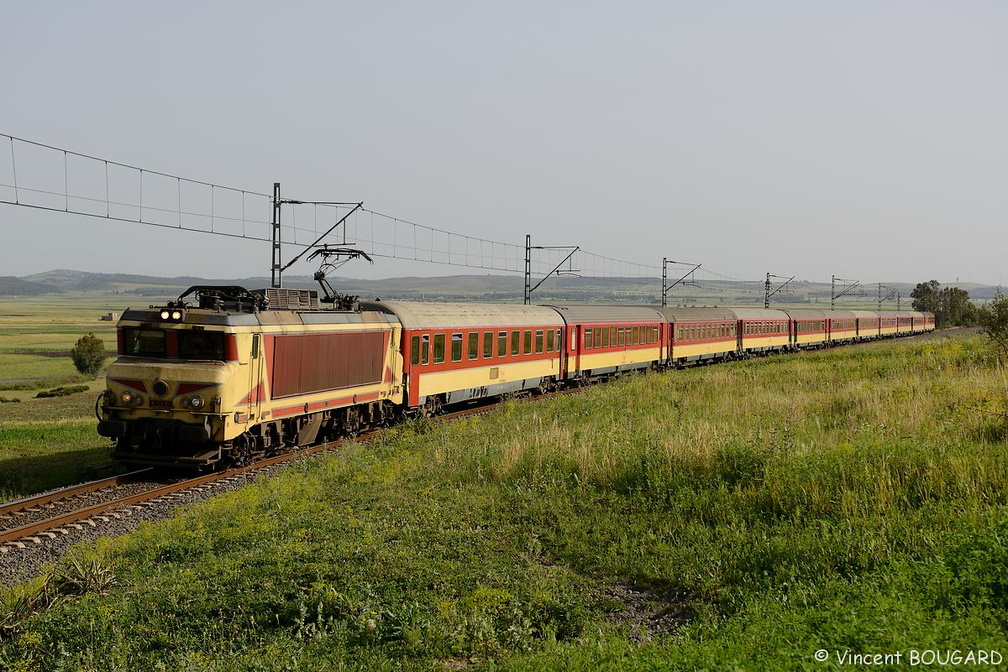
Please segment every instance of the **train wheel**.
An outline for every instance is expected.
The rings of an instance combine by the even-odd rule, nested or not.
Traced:
[[[429,395],[423,407],[423,414],[428,417],[433,417],[442,413],[444,405],[443,398],[439,395]]]
[[[238,467],[250,464],[254,461],[253,447],[254,443],[253,437],[247,432],[233,438],[229,458],[229,465]]]
[[[356,436],[360,431],[363,424],[359,407],[350,407],[345,410],[343,425],[344,430],[347,435],[351,437]]]

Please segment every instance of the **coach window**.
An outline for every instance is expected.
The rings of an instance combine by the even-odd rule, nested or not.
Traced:
[[[535,350],[536,354],[542,354],[544,346],[544,330],[537,330],[535,333]]]
[[[483,347],[483,358],[491,358],[493,355],[493,348],[494,336],[493,332],[484,332]]]
[[[524,330],[523,354],[527,355],[532,353],[532,330]]]
[[[412,336],[410,350],[411,348],[411,364],[415,366],[419,364],[420,354],[420,336]]]
[[[604,326],[601,330],[601,348],[608,348],[610,344],[609,329]]]
[[[421,355],[421,364],[426,366],[429,362],[430,342],[430,336],[426,334],[422,336]]]
[[[584,330],[584,349],[592,349],[592,333],[593,331],[592,327],[585,327]]]
[[[468,359],[473,360],[477,359],[479,355],[479,332],[469,332],[468,337]]]
[[[556,334],[555,330],[551,329],[546,332],[546,348],[547,352],[553,352],[555,347],[556,341]]]
[[[463,335],[460,333],[452,333],[452,362],[462,361]]]
[[[498,334],[498,345],[497,347],[498,351],[497,353],[498,357],[505,357],[507,354],[507,331],[499,331]]]
[[[433,353],[433,363],[437,364],[445,362],[445,334],[434,334]]]
[[[516,356],[520,354],[520,331],[515,330],[511,332],[511,355]]]

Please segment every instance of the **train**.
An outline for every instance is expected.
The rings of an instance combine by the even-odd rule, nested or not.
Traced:
[[[344,310],[325,304],[314,290],[198,285],[162,306],[124,310],[117,324],[117,357],[106,372],[106,388],[96,400],[97,432],[113,441],[112,457],[122,464],[200,471],[247,464],[263,456],[352,435],[408,414],[434,416],[455,405],[508,395],[533,394],[589,383],[630,371],[661,370],[746,357],[922,333],[935,330],[934,314],[920,312],[714,308],[670,308],[587,305],[528,305],[399,301],[355,301]]]

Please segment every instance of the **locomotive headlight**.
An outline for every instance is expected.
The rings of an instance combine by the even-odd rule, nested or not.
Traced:
[[[140,406],[143,402],[143,397],[140,395],[129,391],[125,391],[121,394],[121,398],[124,404],[134,406]]]
[[[167,310],[163,310],[160,312],[160,316],[162,320],[168,320],[171,315],[169,311]]]
[[[178,310],[172,311],[171,318],[171,319],[177,321],[181,320],[182,316],[182,312]]]
[[[187,405],[193,409],[199,409],[203,407],[205,403],[204,399],[198,395],[193,395],[188,399],[188,403]]]

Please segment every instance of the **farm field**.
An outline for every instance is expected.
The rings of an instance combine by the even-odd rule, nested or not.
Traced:
[[[138,302],[138,297],[101,296],[97,298],[90,296],[65,297],[61,295],[59,299],[37,298],[14,299],[8,298],[0,299],[0,391],[36,390],[63,383],[79,381],[79,377],[69,357],[69,351],[80,337],[91,332],[102,339],[111,356],[115,350],[115,322],[99,322],[99,316],[112,312],[121,312],[127,301]]]
[[[844,655],[900,655],[905,666],[915,652],[958,650],[964,655],[1008,655],[1008,376],[979,337],[938,337],[760,359],[657,375],[633,376],[574,395],[530,404],[510,402],[494,413],[446,425],[417,420],[332,456],[298,463],[273,479],[191,508],[173,520],[147,525],[127,537],[81,546],[62,579],[5,592],[0,607],[0,667],[5,669],[356,670],[840,669]],[[50,609],[22,620],[24,605],[56,584],[67,596]]]
[[[111,359],[116,347],[114,322],[99,322],[99,315],[121,311],[126,297],[112,296],[61,296],[57,298],[0,299],[0,397],[8,401],[0,404],[0,498],[5,501],[48,489],[111,474],[113,469],[109,454],[109,442],[95,433],[94,401],[104,384],[104,379],[84,380],[75,369],[68,353],[79,338],[90,332],[102,339]],[[36,398],[37,392],[67,385],[86,385],[88,390],[63,397]]]

